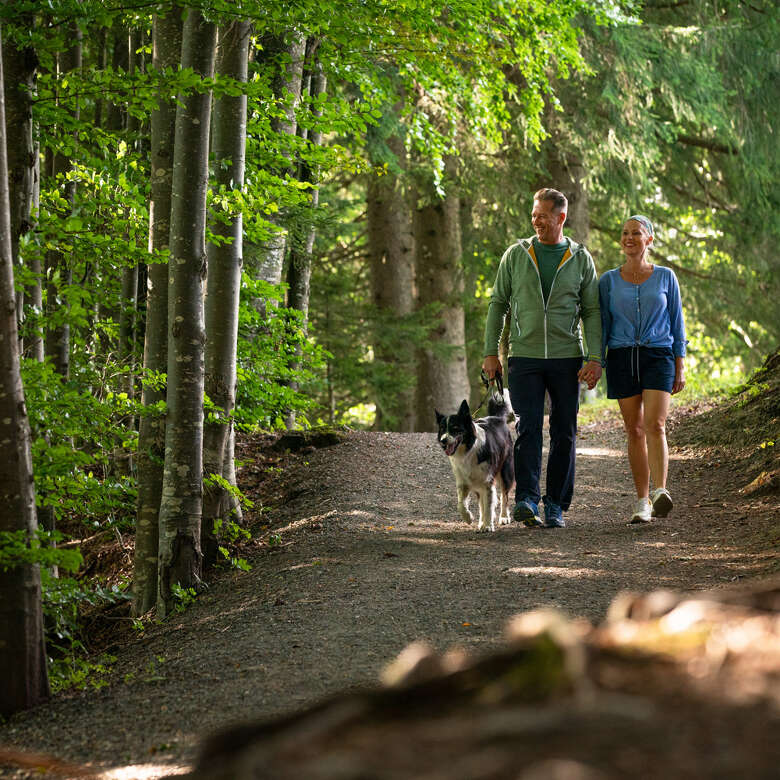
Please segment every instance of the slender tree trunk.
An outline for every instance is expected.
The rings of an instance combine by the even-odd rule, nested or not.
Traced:
[[[165,431],[165,419],[159,411],[152,410],[166,399],[166,389],[156,383],[144,382],[142,392],[142,403],[146,411],[141,417],[136,462],[138,481],[138,489],[133,587],[133,613],[139,616],[155,606],[157,598],[157,569],[160,507],[162,491]],[[163,98],[151,115],[151,192],[149,250],[155,253],[167,251],[169,243],[174,140],[176,111],[174,102]],[[144,350],[144,372],[158,375],[167,372],[168,290],[168,264],[154,259],[148,266]],[[174,6],[165,17],[155,16],[153,28],[153,67],[159,71],[177,66],[181,56],[182,25],[180,8]]]
[[[43,326],[41,319],[43,308],[43,276],[40,258],[37,253],[30,263],[30,270],[34,276],[34,280],[25,290],[25,303],[35,316],[33,326],[29,328],[26,349],[27,355],[39,362],[43,362],[45,357]],[[41,175],[39,154],[41,149],[37,139],[34,144],[34,157],[33,194],[31,212],[31,220],[33,224],[38,219],[40,200],[40,179]]]
[[[306,48],[306,36],[298,31],[292,31],[284,38],[268,38],[263,41],[263,47],[257,58],[269,61],[269,66],[273,67],[273,60],[283,53],[289,60],[287,67],[275,80],[273,86],[274,96],[284,109],[283,117],[272,119],[271,125],[274,132],[284,136],[295,136],[297,127],[296,111],[300,101],[302,80]],[[248,244],[245,248],[246,262],[251,274],[255,277],[274,285],[280,284],[282,280],[285,253],[287,245],[286,231],[281,230],[282,217],[278,215],[268,220],[280,229],[263,246]],[[259,300],[254,303],[260,314],[265,314],[265,300]]]
[[[111,66],[115,73],[129,73],[131,62],[129,58],[129,36],[126,28],[116,23],[108,36],[111,53]],[[118,301],[113,295],[97,297],[96,314],[97,319],[111,328],[116,324],[120,324],[122,319],[122,291],[128,288],[129,280],[124,278],[126,269],[122,268],[119,285],[120,289],[120,297]],[[101,112],[104,116],[104,129],[117,136],[121,136],[126,127],[129,115],[123,102],[116,95],[109,95]],[[122,347],[112,339],[107,329],[99,328],[97,341],[98,356],[109,356],[117,348],[121,354]],[[112,274],[118,266],[114,265],[105,271]]]
[[[72,284],[72,267],[70,261],[58,250],[52,250],[47,253],[47,308],[49,313],[66,306],[60,295],[62,289]],[[51,358],[55,370],[64,377],[69,376],[70,358],[70,327],[66,318],[64,322],[48,329],[46,334],[45,349],[46,355]],[[51,175],[63,191],[65,200],[69,204],[68,211],[60,215],[65,219],[73,206],[75,195],[75,183],[67,181],[67,175],[72,167],[71,159],[59,152],[54,154]],[[72,31],[72,47],[59,55],[58,68],[60,76],[81,68],[81,30],[75,26]],[[79,115],[78,103],[70,111],[72,118],[78,121]]]
[[[205,372],[206,392],[214,405],[220,409],[218,419],[206,423],[204,431],[204,469],[207,477],[214,475],[226,478],[235,472],[227,463],[234,457],[231,449],[232,415],[235,405],[236,368],[239,301],[243,252],[242,239],[242,216],[240,212],[230,217],[227,224],[215,221],[211,231],[231,241],[220,245],[210,244],[207,248],[209,269],[205,310],[206,333]],[[222,96],[215,102],[212,153],[215,171],[215,187],[241,192],[244,180],[247,114],[247,95],[235,96]],[[247,81],[250,23],[235,21],[220,36],[220,50],[219,73],[240,82]],[[213,530],[215,520],[229,520],[233,504],[230,492],[219,484],[210,484],[205,488],[201,540],[205,566],[213,564],[217,554],[217,540]]]
[[[136,348],[136,335],[138,315],[138,288],[139,268],[133,259],[133,265],[125,264],[122,268],[119,309],[119,333],[118,356],[122,367],[121,390],[131,401],[135,396]],[[128,74],[131,79],[135,77],[141,61],[140,55],[136,53],[140,46],[141,35],[139,30],[130,30],[125,37],[128,53]],[[131,475],[133,468],[133,455],[127,448],[118,448],[114,458],[114,468],[118,474]],[[127,139],[128,147],[135,148],[140,127],[140,121],[128,111],[127,118]],[[122,419],[121,423],[129,432],[135,429],[135,418],[131,414]],[[128,243],[133,239],[129,233],[126,235]],[[126,215],[129,221],[130,212],[126,209]]]
[[[303,331],[307,332],[313,250],[317,232],[311,217],[304,229],[302,243],[292,248],[288,272],[288,306],[301,311]],[[317,100],[326,90],[327,82],[320,63],[315,61],[310,75],[309,90],[312,101],[312,115],[318,119],[321,115]],[[301,182],[312,184],[310,206],[312,215],[317,210],[319,199],[319,190],[316,184],[317,172],[307,164],[300,167],[299,178]],[[309,134],[308,139],[313,147],[322,144],[322,134],[318,131],[314,131]],[[288,429],[295,426],[295,412],[289,412],[286,421]],[[312,58],[318,45],[315,41],[312,47]],[[291,384],[297,390],[297,384],[294,380]],[[297,368],[298,362],[291,367]]]
[[[157,611],[164,618],[173,608],[175,601],[174,586],[189,588],[199,584],[202,568],[200,533],[202,512],[204,353],[203,283],[206,273],[205,230],[211,93],[192,92],[180,96],[176,114],[170,238],[168,329],[168,380],[164,475],[160,516],[160,537]],[[189,9],[184,25],[182,45],[182,68],[191,68],[204,79],[213,77],[216,34],[216,25],[205,21],[199,10]]]
[[[0,460],[0,532],[19,532],[29,544],[37,529],[31,450],[31,439],[20,372],[13,266],[8,168],[6,153],[7,142],[2,60],[0,55],[0,441],[8,443]],[[40,571],[38,565],[20,564],[6,570],[0,569],[0,707],[0,715],[5,717],[45,701],[49,696],[41,603]],[[14,138],[19,136],[13,125]]]
[[[100,71],[105,72],[108,65],[108,32],[107,28],[101,25],[94,30],[93,32],[97,53],[98,67]],[[95,99],[94,126],[101,129],[106,109],[106,100],[102,97]]]
[[[128,67],[128,56],[127,33],[125,28],[116,25],[110,34],[110,44],[112,51],[112,67],[115,72],[126,71]],[[124,125],[126,112],[123,105],[115,99],[109,99],[105,108],[105,115],[106,127],[115,132],[120,132]]]
[[[461,264],[462,255],[459,218],[459,198],[451,192],[443,199],[431,194],[428,204],[417,210],[414,223],[419,307],[437,303],[443,305],[428,345],[421,350],[417,394],[417,431],[435,431],[435,408],[447,414],[456,411],[463,399],[468,397],[469,387],[465,346],[465,321],[463,305],[463,276]]]
[[[415,287],[414,244],[411,208],[404,179],[407,163],[403,140],[395,135],[384,139],[385,146],[395,157],[402,172],[398,175],[390,171],[381,176],[370,175],[367,189],[367,203],[368,243],[371,267],[372,298],[378,315],[375,327],[374,356],[378,378],[374,389],[376,409],[375,429],[413,432],[415,424],[415,402],[413,384],[415,366],[413,352],[405,350],[400,338],[388,344],[386,337],[388,321],[401,320],[414,312],[416,291]]]
[[[35,149],[33,135],[32,98],[35,88],[38,59],[33,47],[18,48],[15,44],[6,43],[3,55],[3,65],[5,76],[5,101],[8,126],[14,129],[14,138],[7,150],[9,172],[8,177],[10,204],[12,262],[16,266],[20,263],[19,248],[20,239],[31,229],[32,210],[36,170]],[[19,323],[23,321],[24,295],[21,291],[17,296],[17,318]],[[24,14],[31,28],[33,15]],[[24,349],[20,340],[20,350]]]

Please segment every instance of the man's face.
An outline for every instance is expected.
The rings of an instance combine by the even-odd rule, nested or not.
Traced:
[[[562,227],[566,217],[566,213],[562,211],[557,213],[554,209],[554,205],[551,201],[545,200],[535,200],[533,204],[532,217],[532,223],[538,239],[541,243],[552,244],[559,243],[562,239]]]

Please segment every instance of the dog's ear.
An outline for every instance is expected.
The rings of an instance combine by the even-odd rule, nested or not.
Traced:
[[[458,412],[459,416],[466,418],[471,418],[471,414],[469,406],[467,400],[464,399],[460,407]]]
[[[444,418],[444,416],[435,409],[435,412],[437,424],[440,424],[441,422]]]

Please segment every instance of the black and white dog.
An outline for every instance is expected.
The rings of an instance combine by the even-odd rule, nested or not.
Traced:
[[[468,403],[464,400],[456,414],[444,416],[435,410],[438,427],[438,441],[450,461],[455,478],[457,490],[458,510],[462,519],[469,524],[474,520],[468,505],[471,492],[478,496],[480,512],[477,531],[495,530],[497,520],[499,524],[510,524],[509,493],[514,484],[513,445],[507,418],[513,413],[505,390],[503,395],[491,394],[488,403],[488,416],[476,420],[472,418]]]

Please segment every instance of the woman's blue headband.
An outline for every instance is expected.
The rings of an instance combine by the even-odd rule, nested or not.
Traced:
[[[627,221],[633,220],[638,222],[644,226],[651,236],[654,236],[654,228],[652,223],[646,216],[640,215],[634,215],[629,217]]]

